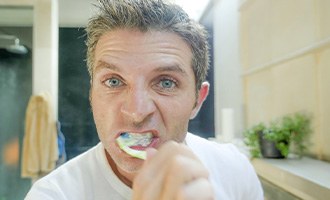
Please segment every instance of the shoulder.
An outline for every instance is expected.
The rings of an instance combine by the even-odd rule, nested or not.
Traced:
[[[239,151],[237,147],[230,143],[222,144],[212,141],[207,140],[198,136],[188,133],[186,139],[187,144],[202,162],[209,171],[211,181],[216,187],[217,197],[223,199],[231,199],[258,200],[262,199],[262,191],[260,183],[252,165],[247,157]]]
[[[204,164],[207,167],[211,169],[209,170],[217,169],[221,168],[223,172],[228,171],[225,173],[233,174],[237,175],[246,173],[247,167],[249,168],[251,164],[245,155],[240,152],[234,145],[229,143],[223,144],[208,140],[192,134],[189,132],[186,138],[186,143]]]
[[[78,195],[79,191],[78,190],[84,189],[84,182],[92,181],[94,174],[90,174],[100,171],[98,170],[92,169],[97,167],[97,154],[100,144],[79,155],[68,161],[52,172],[34,183],[27,196],[26,199],[33,199],[43,197],[42,199],[70,199],[66,194]]]
[[[232,161],[237,161],[237,159],[232,159],[233,157],[236,158],[237,156],[241,157],[245,157],[234,145],[229,143],[223,144],[218,143],[213,141],[210,141],[204,138],[202,138],[193,134],[189,133],[188,133],[186,138],[186,142],[187,144],[197,156],[205,157],[208,158],[213,157],[211,158],[217,157],[221,158],[221,160],[227,161],[234,160]]]
[[[85,152],[73,158],[65,163],[45,177],[45,179],[54,180],[59,177],[60,179],[64,178],[68,176],[78,176],[79,178],[79,174],[82,174],[87,175],[85,174],[91,170],[89,169],[96,167],[96,165],[95,165],[98,161],[98,153],[101,148],[102,150],[102,145],[98,144]]]

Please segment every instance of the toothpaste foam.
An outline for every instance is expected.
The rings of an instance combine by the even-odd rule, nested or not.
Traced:
[[[153,136],[151,133],[138,134],[136,133],[130,133],[124,132],[126,133],[122,133],[116,140],[117,143],[120,148],[121,149],[128,154],[133,157],[145,160],[146,158],[146,151],[142,150],[137,150],[130,147],[138,146],[143,148],[144,149],[151,143]]]

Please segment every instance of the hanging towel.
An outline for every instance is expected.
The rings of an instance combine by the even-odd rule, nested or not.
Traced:
[[[21,170],[21,176],[25,178],[31,178],[33,181],[45,175],[51,171],[55,168],[58,157],[58,146],[57,139],[56,120],[54,119],[53,110],[50,100],[50,95],[47,93],[40,93],[42,94],[31,96],[30,98],[26,112],[25,123],[25,133],[23,141],[22,163]]]

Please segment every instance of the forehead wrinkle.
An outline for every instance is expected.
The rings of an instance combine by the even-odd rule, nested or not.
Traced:
[[[106,68],[114,71],[119,72],[120,70],[118,67],[113,64],[105,62],[101,60],[99,61],[98,62],[95,68],[95,72],[101,69]]]
[[[143,33],[137,32],[137,35],[142,36],[137,39],[135,38],[131,38],[124,41],[122,37],[127,33],[120,34],[119,39],[117,34],[105,34],[99,39],[105,41],[99,41],[98,45],[102,44],[103,45],[101,49],[99,49],[99,59],[96,63],[95,71],[105,68],[115,71],[122,71],[120,67],[115,65],[110,62],[102,60],[105,54],[107,58],[110,51],[112,57],[118,60],[128,60],[121,58],[125,55],[127,55],[123,57],[129,57],[129,60],[133,60],[141,58],[145,58],[148,54],[153,61],[157,58],[161,60],[162,63],[153,63],[156,65],[153,71],[158,72],[178,72],[183,75],[187,75],[188,73],[184,66],[187,65],[191,66],[191,61],[192,53],[188,45],[182,39],[177,37],[169,40],[162,40],[158,37],[145,37],[148,36],[158,36],[158,34],[163,32],[156,32],[152,31],[147,33]],[[180,44],[181,42],[186,46],[188,50],[184,51],[176,45],[179,41]],[[133,41],[135,48],[131,48]],[[136,48],[140,46],[145,48]],[[189,60],[185,60],[185,58],[190,58]]]
[[[178,72],[183,75],[186,76],[187,74],[187,72],[178,65],[171,65],[169,66],[159,67],[154,70],[154,71],[159,72]]]

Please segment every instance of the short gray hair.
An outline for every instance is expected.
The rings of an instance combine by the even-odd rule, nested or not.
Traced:
[[[89,21],[86,28],[87,36],[86,44],[87,46],[87,64],[89,73],[92,78],[93,74],[93,69],[95,48],[98,41],[105,32],[121,28],[134,28],[144,32],[151,30],[163,31],[175,33],[181,37],[190,47],[192,52],[192,67],[194,72],[196,83],[196,89],[199,90],[206,77],[209,65],[209,45],[207,39],[207,33],[203,26],[191,19],[183,9],[177,5],[165,0],[98,0],[99,4],[96,6],[99,8],[99,12],[93,17]]]

